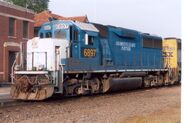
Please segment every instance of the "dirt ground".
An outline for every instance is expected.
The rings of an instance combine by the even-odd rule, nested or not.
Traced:
[[[180,115],[181,117],[180,113],[181,115],[179,108],[179,106],[173,106],[175,107],[170,107],[166,109],[161,111],[161,110],[156,111],[150,114],[144,115],[137,115],[126,119],[126,120],[124,119],[118,123],[180,123],[180,117],[181,119]]]
[[[122,92],[109,94],[90,96],[81,97],[77,97],[62,99],[54,98],[54,100],[50,99],[42,102],[27,102],[23,105],[4,107],[0,109],[0,123],[14,122],[29,123],[90,123],[150,123],[180,123],[180,108],[181,86],[175,86],[173,87],[166,87],[154,89],[140,90],[129,92]]]

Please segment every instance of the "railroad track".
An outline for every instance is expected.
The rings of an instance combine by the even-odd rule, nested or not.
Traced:
[[[124,94],[131,94],[144,93],[148,91],[151,91],[155,89],[156,89],[173,88],[177,86],[180,86],[180,84],[176,85],[170,86],[156,87],[158,88],[146,88],[148,89],[144,88],[135,90],[127,91],[122,91],[114,92],[103,94],[99,94],[83,96],[64,97],[58,96],[60,95],[55,95],[50,98],[47,99],[42,101],[26,101],[18,100],[14,100],[9,97],[11,95],[4,94],[0,94],[0,106],[1,108],[4,107],[18,106],[25,105],[23,106],[27,105],[44,104],[56,103],[60,103],[69,101],[73,101],[77,100],[81,97],[90,97],[92,99],[99,97],[105,96],[103,97],[107,98],[111,98],[113,96]]]

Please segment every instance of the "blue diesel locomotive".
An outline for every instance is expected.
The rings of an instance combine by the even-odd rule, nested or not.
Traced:
[[[168,84],[174,84],[179,79],[172,77],[168,67],[164,67],[163,58],[162,38],[161,37],[139,32],[137,31],[108,25],[104,25],[93,23],[85,23],[69,21],[56,20],[44,24],[40,29],[38,37],[29,40],[27,44],[27,65],[24,69],[22,64],[19,65],[15,65],[12,89],[11,90],[11,94],[14,99],[33,100],[43,100],[57,93],[67,96],[84,95],[88,94],[103,93],[114,91],[135,89],[145,87],[160,86]]]

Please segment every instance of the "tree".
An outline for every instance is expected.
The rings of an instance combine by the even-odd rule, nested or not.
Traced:
[[[38,13],[44,11],[44,10],[48,10],[48,6],[49,0],[6,0],[4,1],[10,2],[14,3],[13,4],[21,6],[26,8],[31,9],[36,12]]]

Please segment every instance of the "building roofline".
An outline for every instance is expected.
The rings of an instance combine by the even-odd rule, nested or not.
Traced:
[[[86,15],[84,16],[78,16],[70,17],[66,17],[59,15],[56,14],[51,12],[51,11],[46,10],[44,11],[43,11],[39,13],[35,14],[34,18],[35,22],[34,27],[39,27],[43,25],[45,23],[49,21],[49,18],[56,18],[53,20],[57,19],[55,20],[68,20],[76,22],[78,21],[81,22],[89,22],[87,17]]]
[[[6,7],[7,7],[18,10],[25,12],[32,13],[30,14],[35,14],[35,12],[34,11],[20,6],[12,4],[11,3],[0,0],[0,5]]]

